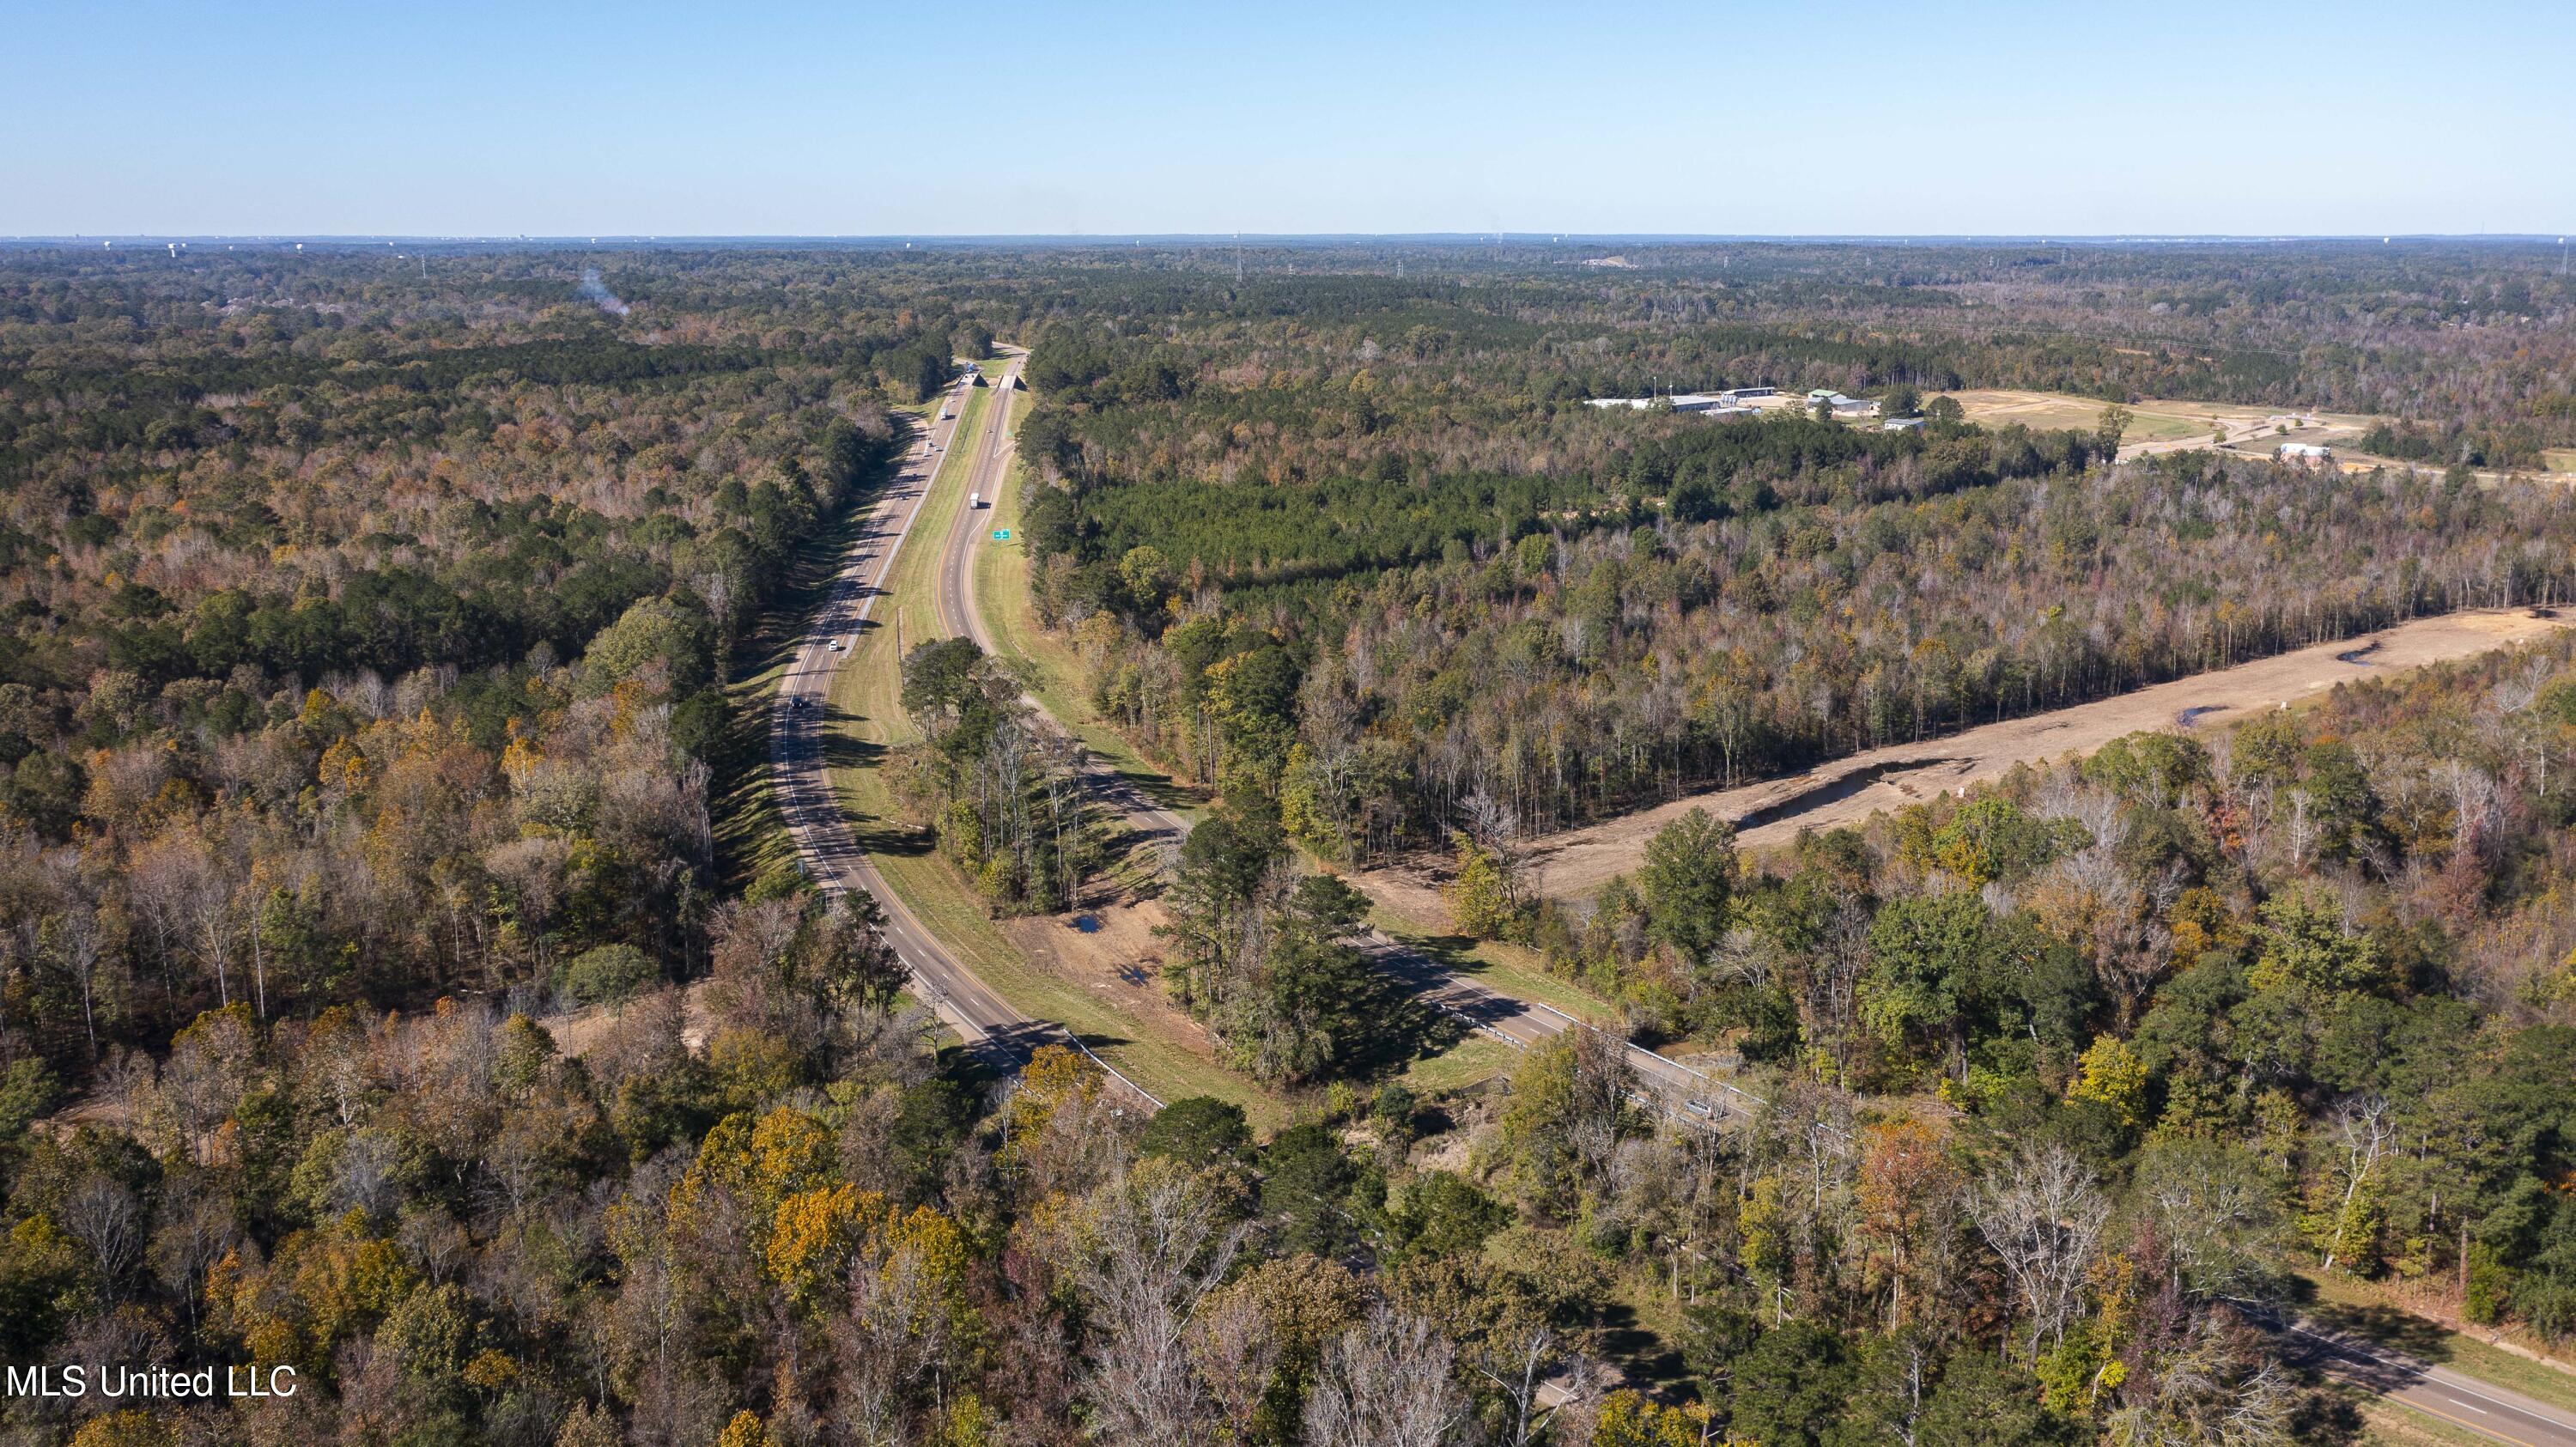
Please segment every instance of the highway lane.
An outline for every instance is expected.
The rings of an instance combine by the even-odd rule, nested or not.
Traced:
[[[989,656],[1001,653],[981,611],[972,580],[977,548],[990,545],[990,513],[967,510],[960,514],[946,542],[936,582],[935,599],[941,626],[949,635],[969,638]],[[1145,840],[1177,846],[1186,836],[1189,825],[1178,815],[1159,806],[1133,782],[1086,749],[1079,753],[1089,794],[1116,809]],[[991,507],[1005,481],[1012,448],[1007,407],[1018,395],[1015,384],[1027,353],[1012,355],[988,430],[973,454],[971,491]],[[1021,700],[1038,726],[1066,737],[1066,730],[1033,694],[1024,693]]]
[[[1503,994],[1468,979],[1373,928],[1357,943],[1376,965],[1408,984],[1430,1004],[1473,1028],[1521,1050],[1545,1042],[1568,1030],[1597,1028],[1543,1004]],[[1749,1116],[1764,1102],[1705,1073],[1623,1040],[1631,1065],[1654,1106],[1684,1122],[1713,1125],[1730,1115]],[[971,638],[987,655],[999,653],[972,580],[977,550],[990,544],[989,514],[962,509],[944,548],[935,588],[938,615],[947,634]],[[1190,822],[1085,750],[1081,753],[1090,794],[1113,808],[1146,840],[1178,846],[1189,834]],[[1018,395],[1015,384],[1025,352],[1012,356],[981,440],[974,444],[969,473],[973,492],[990,505],[1007,475],[1010,447],[1007,407]],[[1022,700],[1041,726],[1068,733],[1032,694]]]
[[[2258,1306],[2247,1304],[2255,1316],[2268,1320],[2281,1332],[2285,1358],[2431,1415],[2487,1439],[2519,1447],[2576,1447],[2576,1413],[2346,1334],[2279,1322]]]
[[[2295,1346],[2286,1355],[2511,1447],[2576,1447],[2576,1416],[2460,1374],[2364,1343],[2301,1326],[2286,1328]],[[1572,1029],[1597,1029],[1545,1004],[1504,994],[1461,975],[1374,929],[1358,942],[1377,967],[1406,982],[1423,999],[1470,1027],[1520,1050],[1542,1044]],[[1729,1117],[1749,1118],[1766,1102],[1706,1073],[1628,1042],[1628,1059],[1642,1088],[1638,1100],[1679,1121],[1714,1126]],[[998,652],[972,583],[976,548],[989,544],[989,513],[963,509],[945,544],[935,588],[938,616],[948,633],[970,637],[988,654]],[[1190,823],[1085,751],[1093,793],[1123,814],[1132,829],[1176,845],[1187,837]],[[1024,353],[1012,358],[969,463],[970,488],[989,504],[1007,476],[1010,445],[1008,415]],[[1023,697],[1042,726],[1062,729],[1034,696]]]
[[[1019,1069],[1040,1044],[1080,1044],[1064,1026],[1023,1015],[961,964],[889,886],[858,841],[830,788],[826,764],[828,699],[839,668],[864,630],[927,497],[955,470],[948,467],[972,388],[963,380],[943,398],[942,409],[955,414],[932,422],[927,453],[916,452],[862,518],[859,532],[771,704],[771,761],[782,811],[806,872],[827,895],[861,889],[876,899],[885,914],[884,936],[910,969],[917,992],[980,1054],[1001,1070]],[[1148,1102],[1160,1102],[1112,1069],[1110,1075]],[[998,404],[985,413],[997,422],[1003,409]]]

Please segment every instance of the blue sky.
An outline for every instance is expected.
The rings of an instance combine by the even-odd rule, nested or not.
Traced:
[[[982,234],[1172,232],[2218,233],[2551,232],[2576,228],[2576,106],[2565,87],[2576,5],[1980,3],[1659,6],[843,4],[123,3],[3,0],[0,25],[0,234]]]

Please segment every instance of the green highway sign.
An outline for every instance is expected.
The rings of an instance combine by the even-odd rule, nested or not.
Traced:
[[[994,529],[991,535],[994,541],[1006,541],[1010,539],[1011,534],[1009,529]]]

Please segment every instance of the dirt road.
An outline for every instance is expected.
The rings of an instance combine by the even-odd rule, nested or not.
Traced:
[[[1737,822],[1742,846],[1759,849],[1789,843],[1802,828],[1828,829],[2005,775],[2015,765],[2086,753],[2128,733],[2162,729],[2205,730],[2234,723],[2254,712],[2318,696],[2338,683],[2475,655],[2576,625],[2576,614],[2543,619],[2517,609],[2465,612],[2412,621],[2360,639],[2324,644],[2074,707],[1968,730],[1952,736],[1868,751],[1789,778],[1701,794],[1537,841],[1534,852],[1537,888],[1557,898],[1586,897],[1614,875],[1636,870],[1647,840],[1694,806]],[[1359,881],[1383,902],[1407,918],[1420,918],[1438,902],[1417,869],[1373,870]]]

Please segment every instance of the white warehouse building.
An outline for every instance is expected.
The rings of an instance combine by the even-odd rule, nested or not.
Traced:
[[[1753,399],[1776,396],[1777,388],[1767,387],[1746,387],[1708,393],[1680,393],[1641,398],[1620,397],[1587,399],[1587,405],[1597,408],[1645,410],[1660,402],[1667,402],[1676,412],[1728,414],[1754,410],[1744,405]]]

